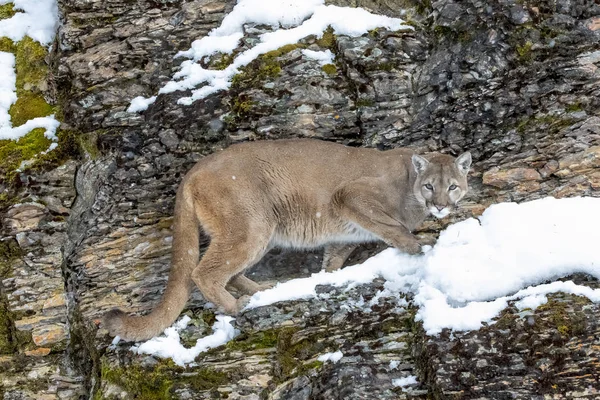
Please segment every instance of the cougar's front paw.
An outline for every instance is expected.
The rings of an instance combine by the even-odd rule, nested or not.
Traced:
[[[411,255],[414,255],[419,254],[422,252],[422,248],[420,244],[415,240],[405,242],[403,247],[399,249]]]

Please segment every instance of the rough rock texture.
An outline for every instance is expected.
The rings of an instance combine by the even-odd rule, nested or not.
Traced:
[[[182,175],[201,157],[235,142],[301,136],[382,148],[408,145],[423,151],[444,151],[454,154],[470,149],[474,157],[470,197],[454,220],[478,214],[488,205],[499,201],[600,194],[600,5],[590,0],[548,1],[491,0],[487,1],[335,1],[331,4],[359,6],[391,16],[402,16],[415,26],[415,32],[374,31],[357,39],[326,33],[321,40],[311,37],[256,60],[236,79],[232,89],[184,107],[175,103],[181,92],[162,96],[142,115],[125,112],[132,97],[153,95],[173,74],[181,60],[172,57],[218,24],[235,3],[216,1],[119,1],[61,0],[63,22],[53,55],[53,78],[65,117],[64,127],[78,133],[86,145],[85,163],[72,161],[50,172],[21,172],[17,200],[2,216],[0,327],[0,391],[6,399],[54,398],[277,398],[281,399],[338,398],[599,398],[598,307],[573,296],[557,296],[547,305],[527,315],[508,308],[496,324],[471,333],[426,337],[413,321],[411,304],[398,308],[388,299],[368,313],[343,308],[341,300],[372,297],[379,283],[305,302],[285,303],[250,311],[237,320],[242,336],[224,348],[199,356],[198,367],[184,371],[167,362],[131,354],[123,347],[107,350],[107,338],[93,323],[102,313],[115,306],[143,313],[153,307],[163,290],[168,269],[174,193]],[[285,279],[318,270],[320,253],[273,253],[249,273],[259,280]],[[201,310],[203,299],[197,292],[188,306],[197,326],[189,329],[190,339],[207,333],[211,316]],[[336,55],[335,64],[324,68],[302,57],[300,48],[331,49]],[[404,392],[391,386],[391,379],[415,373],[423,385]],[[317,354],[340,349],[347,355],[337,364],[315,363]],[[431,220],[422,228],[423,241],[432,241],[441,224]],[[266,28],[249,26],[240,51]],[[210,62],[215,66],[228,61],[216,55]],[[398,370],[390,370],[389,360],[399,360]],[[354,256],[365,258],[366,249]]]

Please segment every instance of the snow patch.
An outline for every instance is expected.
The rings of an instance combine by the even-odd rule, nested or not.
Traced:
[[[158,93],[169,93],[193,89],[190,97],[179,98],[178,103],[186,105],[220,91],[226,90],[230,87],[232,77],[238,73],[239,69],[263,54],[289,44],[293,44],[310,35],[321,37],[329,25],[337,35],[360,36],[377,27],[384,27],[391,30],[412,29],[401,19],[372,14],[361,8],[330,6],[324,5],[324,0],[308,0],[300,2],[292,2],[288,0],[239,0],[236,6],[223,20],[221,25],[210,32],[207,36],[193,42],[189,50],[178,53],[177,57],[190,58],[181,64],[180,70],[174,75],[174,79],[160,89]],[[261,35],[258,43],[249,49],[237,55],[229,66],[223,70],[212,70],[204,68],[197,62],[217,53],[231,54],[243,36],[245,24],[257,24],[268,25],[277,30]],[[156,99],[146,99],[138,97],[132,101],[129,111],[141,111]],[[195,89],[201,83],[202,87]]]
[[[132,113],[137,112],[144,111],[152,104],[156,101],[156,96],[153,96],[149,98],[146,98],[142,96],[138,96],[131,101],[130,105],[127,110],[127,111]]]
[[[417,380],[416,376],[410,376],[406,377],[392,380],[392,385],[396,387],[400,387],[403,388],[408,386],[415,385],[419,383]]]
[[[240,333],[231,324],[234,318],[227,316],[216,316],[216,322],[212,325],[213,334],[199,339],[193,348],[186,348],[181,344],[179,332],[186,328],[192,318],[185,316],[171,327],[166,329],[163,336],[153,338],[137,346],[133,346],[130,350],[142,354],[148,354],[163,358],[171,358],[178,366],[183,366],[192,362],[199,354],[208,350],[223,345],[232,339]]]
[[[16,89],[16,76],[14,71],[15,63],[15,57],[12,53],[4,52],[0,52],[0,77],[3,77],[0,80],[0,131],[11,126],[10,120],[9,109],[17,100]],[[4,137],[0,136],[0,139],[6,139],[9,137]]]
[[[7,37],[16,42],[22,40],[26,35],[40,43],[47,46],[53,41],[58,25],[58,9],[56,0],[0,0],[0,5],[13,3],[13,9],[18,12],[10,18],[0,20],[0,37]]]
[[[333,63],[334,55],[330,50],[320,51],[314,51],[306,49],[301,51],[305,57],[312,60],[316,60],[321,66]]]
[[[329,361],[333,363],[337,363],[343,356],[343,353],[340,351],[336,351],[338,352],[334,352],[326,353],[318,357],[318,361],[325,362]]]

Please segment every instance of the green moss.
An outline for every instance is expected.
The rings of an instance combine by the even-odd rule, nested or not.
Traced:
[[[318,45],[323,48],[333,50],[335,49],[336,41],[336,36],[332,27],[328,26],[326,30],[324,31],[322,37],[316,40],[317,45]]]
[[[528,41],[523,44],[516,47],[516,50],[519,60],[524,63],[528,63],[528,62],[532,61],[533,57],[532,49],[533,45],[532,41]]]
[[[33,171],[42,171],[57,167],[67,160],[70,159],[77,159],[81,154],[81,136],[75,131],[58,129],[57,134],[57,145],[56,149],[46,154],[40,155],[36,158],[36,161],[26,170]]]
[[[501,315],[496,319],[495,318],[495,323],[493,326],[498,329],[503,330],[508,329],[514,326],[515,322],[518,318],[518,316],[513,313],[509,310],[503,310]]]
[[[372,107],[374,104],[374,102],[370,99],[358,99],[355,103],[356,107]]]
[[[472,36],[471,32],[464,30],[456,30],[448,26],[436,25],[433,29],[433,31],[438,40],[443,40],[445,39],[451,41],[467,42],[471,40]]]
[[[232,112],[238,116],[244,116],[248,114],[251,110],[254,104],[254,102],[245,98],[245,96],[240,96],[233,99],[231,106]]]
[[[17,101],[10,107],[9,112],[12,124],[15,127],[19,126],[34,118],[48,116],[54,113],[54,108],[47,103],[41,95],[27,91],[22,91],[18,95]]]
[[[278,330],[272,329],[271,330],[261,331],[249,335],[244,333],[243,333],[234,340],[227,343],[226,348],[231,350],[242,351],[268,348],[272,348],[277,345],[279,332]]]
[[[395,66],[392,62],[381,62],[383,63],[376,64],[376,69],[389,72],[393,70]]]
[[[200,390],[207,390],[214,389],[218,387],[227,383],[230,377],[225,373],[208,368],[200,368],[202,369],[195,370],[193,375],[187,376],[181,380],[190,385],[192,389],[199,391]]]
[[[232,78],[232,90],[241,90],[256,87],[260,87],[264,81],[271,80],[278,76],[281,72],[281,65],[277,59],[283,55],[288,53],[294,49],[307,47],[302,44],[289,44],[264,54],[246,66],[241,68],[239,73]]]
[[[574,112],[583,111],[584,109],[581,102],[575,102],[577,103],[567,105],[567,106],[565,109],[565,111],[570,112]]]
[[[126,391],[132,399],[149,400],[165,400],[173,398],[172,394],[173,390],[182,385],[188,386],[197,391],[204,391],[214,389],[226,383],[229,379],[229,374],[208,368],[201,368],[189,371],[175,365],[172,360],[162,360],[151,369],[146,369],[138,365],[130,365],[125,368],[112,368],[103,364],[101,371],[101,380],[117,385]],[[100,390],[95,394],[95,398],[104,398]],[[183,371],[187,372],[186,376],[182,376]]]
[[[304,363],[297,367],[296,371],[295,376],[305,375],[308,372],[312,370],[318,369],[322,367],[324,363],[321,361],[315,360],[310,362]]]
[[[98,16],[82,18],[74,16],[71,17],[74,26],[82,28],[99,27],[111,25],[118,20],[118,16],[111,14],[105,14]]]
[[[173,385],[173,381],[170,373],[166,372],[162,363],[151,370],[147,370],[137,365],[132,365],[125,368],[111,368],[104,366],[101,371],[101,379],[116,385],[124,389],[133,399],[154,400],[167,400],[172,398],[171,389]]]
[[[415,9],[418,14],[424,15],[428,15],[432,12],[432,7],[431,0],[416,0],[415,3]]]
[[[277,77],[281,71],[281,66],[277,61],[269,57],[260,57],[241,69],[239,73],[232,78],[232,90],[241,90],[254,87],[259,87],[265,81]]]
[[[16,47],[13,41],[10,39],[6,37],[1,37],[0,40],[0,51],[13,53],[16,51]]]
[[[78,139],[79,145],[81,152],[85,153],[89,158],[93,160],[98,159],[100,155],[100,151],[97,144],[98,134],[97,132],[93,132],[83,135],[78,135]]]
[[[6,298],[0,293],[0,354],[11,354],[16,350],[13,337],[14,337],[14,324],[13,324],[10,311],[8,307],[8,302]]]
[[[216,321],[216,317],[215,313],[209,310],[203,310],[200,316],[204,322],[207,326],[212,326]],[[168,229],[171,226],[167,226]]]
[[[274,58],[279,57],[292,51],[299,48],[304,48],[307,46],[306,45],[299,43],[295,43],[297,44],[288,44],[281,47],[275,50],[273,50],[264,54],[263,57],[269,57]]]
[[[298,332],[298,328],[292,327],[279,329],[277,340],[277,350],[275,363],[273,367],[274,376],[280,382],[287,380],[293,377],[301,375],[312,369],[320,367],[322,363],[315,361],[305,362],[325,350],[327,346],[323,338],[318,335],[313,335],[302,339],[296,342],[294,340],[294,334]]]
[[[0,5],[0,20],[10,18],[16,14],[16,12],[13,8],[13,4],[11,3],[6,3],[8,4]]]
[[[531,129],[540,130],[545,129],[552,133],[556,133],[562,129],[573,124],[574,120],[564,115],[542,115],[544,116],[532,117],[525,117],[518,122],[516,126],[516,130],[520,135],[524,135],[528,131],[533,130]]]
[[[321,69],[326,73],[329,75],[335,75],[337,72],[337,67],[333,64],[324,64]]]
[[[49,148],[51,141],[44,136],[45,129],[35,129],[16,141],[12,140],[0,140],[0,175],[4,176],[7,181],[11,176],[11,172],[15,171],[20,165],[23,160],[28,160],[37,154]]]
[[[27,343],[27,335],[19,335],[14,326],[14,315],[10,310],[8,306],[8,301],[0,289],[0,354],[10,354],[15,352],[20,346],[18,345]],[[13,239],[0,241],[0,279],[6,278],[10,276],[12,271],[12,265],[14,261],[22,257],[22,251],[17,242]]]
[[[19,90],[29,90],[28,85],[37,86],[40,82],[46,78],[48,71],[48,66],[45,61],[47,54],[47,49],[43,46],[29,37],[25,37],[16,44],[16,50],[15,55],[16,59],[17,85],[17,93],[19,96]]]
[[[550,296],[547,303],[539,307],[537,311],[548,314],[548,320],[560,335],[567,337],[582,334],[586,331],[585,327],[585,316],[580,313],[573,310],[570,303],[589,303],[589,299],[578,296],[572,295],[557,294]],[[571,300],[569,302],[565,301],[567,297]]]
[[[22,257],[22,251],[17,242],[12,239],[7,239],[9,240],[0,241],[0,277],[1,279],[9,277],[12,269],[12,265],[13,261]]]
[[[220,56],[212,61],[210,65],[210,68],[217,70],[223,70],[233,63],[234,57],[234,55],[221,53]]]

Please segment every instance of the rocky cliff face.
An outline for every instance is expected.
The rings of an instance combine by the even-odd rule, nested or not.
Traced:
[[[341,307],[342,298],[372,298],[381,282],[342,293],[326,286],[319,289],[324,295],[310,301],[284,303],[248,311],[236,322],[243,335],[226,346],[201,355],[195,368],[183,370],[171,363],[129,353],[125,347],[107,350],[107,337],[93,323],[103,312],[115,306],[139,312],[151,309],[164,289],[169,260],[174,193],[182,175],[199,159],[234,142],[302,136],[382,148],[411,146],[423,151],[472,152],[475,161],[470,180],[472,194],[455,220],[480,213],[487,205],[499,201],[600,194],[600,5],[593,1],[440,0],[334,1],[330,4],[361,6],[374,12],[408,19],[415,32],[376,30],[356,39],[327,33],[320,39],[310,37],[259,58],[244,69],[230,89],[184,107],[175,103],[180,94],[162,95],[144,114],[125,112],[132,97],[154,95],[171,77],[181,60],[172,57],[218,25],[235,4],[221,1],[105,1],[59,0],[63,23],[51,59],[51,81],[64,114],[63,129],[78,137],[82,155],[54,169],[30,169],[18,174],[2,218],[0,324],[0,391],[6,399],[137,398],[141,399],[192,398],[280,399],[339,398],[600,398],[599,306],[575,296],[558,295],[534,312],[518,312],[513,306],[506,309],[496,324],[474,332],[427,337],[414,319],[414,307],[383,299],[371,313]],[[272,253],[250,272],[258,280],[286,279],[318,270],[320,253]],[[197,292],[188,305],[195,326],[187,331],[189,341],[208,332],[213,316],[201,308],[203,300]],[[301,48],[332,50],[336,64],[324,68],[301,56]],[[391,380],[416,374],[421,384],[407,391],[392,387]],[[315,356],[340,348],[346,356],[339,364],[322,364]],[[429,220],[420,235],[431,241],[441,226]],[[267,28],[257,26],[249,28],[240,51]],[[215,56],[210,62],[214,67],[228,65],[228,57]],[[575,277],[593,288],[600,284],[586,277]],[[368,248],[353,257],[365,258]]]

